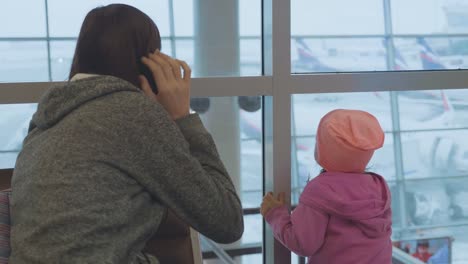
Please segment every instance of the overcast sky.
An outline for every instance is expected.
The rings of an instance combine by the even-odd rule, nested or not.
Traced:
[[[384,30],[383,0],[292,0],[292,14],[291,18],[292,28],[292,34],[298,35],[375,34],[382,34]],[[442,33],[447,31],[445,13],[443,7],[447,6],[461,10],[463,9],[456,6],[458,0],[391,0],[393,27],[394,33],[412,34],[417,33],[423,34]],[[44,0],[0,0],[0,37],[39,37],[46,36]],[[85,14],[94,7],[115,2],[107,0],[84,0],[76,1],[48,0],[50,32],[51,36],[60,37],[76,37]],[[169,5],[167,0],[128,0],[119,2],[134,5],[148,14],[155,20],[163,35],[169,35]],[[261,26],[260,22],[261,16],[260,0],[240,0],[240,34],[245,35],[259,35]],[[182,35],[189,36],[193,34],[194,15],[193,10],[194,0],[174,0],[175,26],[176,35]]]

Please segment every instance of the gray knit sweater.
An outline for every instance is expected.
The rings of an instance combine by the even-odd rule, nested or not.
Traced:
[[[180,218],[204,235],[218,242],[225,243],[233,242],[241,237],[243,230],[242,208],[234,187],[218,155],[214,142],[197,115],[192,115],[173,122],[161,104],[153,102],[143,95],[138,88],[118,78],[106,76],[99,76],[68,83],[50,89],[42,98],[32,120],[29,132],[17,161],[12,181],[12,230],[11,237],[12,255],[10,259],[11,264],[54,263],[132,263],[147,241],[157,229],[168,208],[172,209]]]

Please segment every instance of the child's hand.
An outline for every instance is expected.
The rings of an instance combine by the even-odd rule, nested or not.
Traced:
[[[261,205],[260,212],[264,217],[271,209],[282,206],[285,204],[285,194],[286,193],[282,192],[278,195],[277,200],[274,196],[272,192],[268,192],[264,197]]]

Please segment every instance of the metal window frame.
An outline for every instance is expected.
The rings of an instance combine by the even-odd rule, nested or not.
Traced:
[[[252,96],[259,95],[264,96],[263,120],[264,124],[264,191],[285,191],[291,198],[291,169],[292,165],[291,152],[295,150],[291,135],[292,107],[292,94],[337,93],[387,91],[456,89],[468,88],[468,70],[390,72],[369,72],[298,74],[291,74],[291,13],[291,0],[262,0],[262,36],[244,36],[240,39],[262,39],[263,76],[239,77],[194,78],[192,85],[192,96],[197,97]],[[48,82],[34,82],[30,83],[0,83],[0,104],[31,103],[37,102],[42,94],[54,83]],[[385,19],[386,32],[381,35],[340,35],[302,36],[308,38],[320,39],[327,38],[385,38],[391,41],[396,38],[432,37],[436,38],[457,37],[468,37],[468,34],[439,34],[435,35],[423,34],[391,34],[391,19]],[[270,230],[264,225],[264,263],[290,263],[291,259],[289,251],[275,241]],[[0,37],[0,41],[47,41],[49,79],[52,79],[50,41],[72,41],[77,39],[72,37],[50,37],[48,31],[48,19],[47,0],[45,0],[47,37],[17,38]],[[192,39],[192,37],[176,37],[174,32],[173,7],[171,11],[171,36],[161,38],[170,40],[174,56],[175,54],[175,41],[181,39]],[[392,112],[395,120],[392,134],[398,137],[400,132],[397,108]],[[384,8],[384,15],[391,18],[391,8]],[[397,181],[405,181],[400,168]],[[394,61],[390,52],[386,61]],[[398,101],[394,99],[392,108],[398,106]],[[391,0],[384,0],[384,5],[388,7]],[[397,156],[401,150],[401,146],[395,152]]]

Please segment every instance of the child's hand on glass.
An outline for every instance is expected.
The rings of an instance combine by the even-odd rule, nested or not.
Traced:
[[[260,213],[264,216],[272,209],[285,205],[285,193],[283,192],[279,193],[276,199],[271,191],[264,196],[261,206],[260,211]]]

